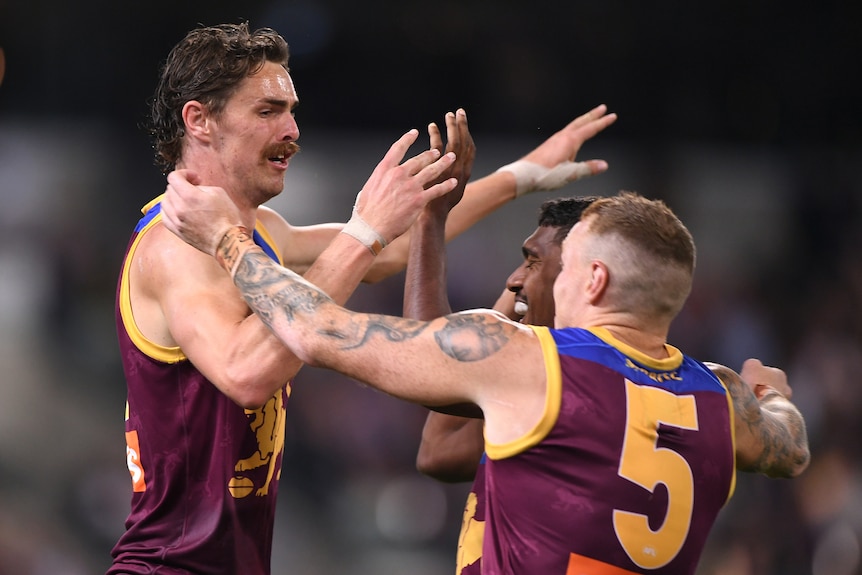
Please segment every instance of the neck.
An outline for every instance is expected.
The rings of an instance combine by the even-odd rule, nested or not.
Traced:
[[[666,333],[649,332],[629,326],[623,325],[610,325],[606,324],[597,326],[607,329],[610,334],[616,339],[654,359],[664,359],[669,357],[666,347]]]
[[[249,201],[249,195],[242,189],[242,183],[236,181],[218,167],[206,162],[198,162],[189,161],[185,162],[178,162],[175,169],[185,169],[194,172],[198,178],[196,184],[202,188],[211,187],[219,187],[223,189],[240,212],[241,223],[250,230],[254,229],[257,218],[257,209],[260,205]]]
[[[573,327],[579,327],[583,328],[598,327],[606,329],[614,338],[650,357],[657,359],[663,359],[669,357],[665,346],[670,325],[664,321],[639,319],[623,313],[605,312],[584,317],[573,323]]]

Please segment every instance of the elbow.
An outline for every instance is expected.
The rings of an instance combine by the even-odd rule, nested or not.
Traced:
[[[269,402],[287,383],[281,386],[268,386],[264,389],[262,386],[246,385],[236,386],[230,396],[234,403],[247,410],[256,410],[261,408]]]
[[[805,445],[776,457],[770,457],[765,460],[757,462],[751,462],[747,464],[738,461],[737,468],[742,471],[761,473],[772,479],[791,479],[799,476],[806,470],[810,462],[810,452],[806,444]]]
[[[808,467],[810,463],[810,452],[806,445],[805,449],[800,449],[796,456],[792,461],[786,475],[787,478],[795,478],[804,472]]]
[[[438,457],[426,450],[420,449],[417,455],[416,462],[416,469],[421,473],[436,480],[447,483],[457,483],[471,481],[474,479],[476,470],[467,466],[457,464],[457,462],[444,458]]]
[[[287,376],[283,373],[264,374],[257,372],[246,370],[241,372],[226,373],[218,387],[235,403],[244,409],[251,410],[259,409],[265,405],[282,389],[289,383],[291,376]]]
[[[417,471],[424,475],[440,480],[435,459],[428,451],[420,448],[416,458],[416,467]]]

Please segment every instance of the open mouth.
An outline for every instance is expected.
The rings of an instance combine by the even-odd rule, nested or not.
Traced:
[[[271,162],[283,166],[287,164],[288,156],[284,154],[279,154],[281,155],[272,156],[267,159]]]
[[[528,305],[525,301],[517,300],[514,305],[514,312],[519,315],[523,316],[527,313],[528,309]]]
[[[268,161],[281,167],[285,167],[293,155],[299,151],[299,146],[293,142],[274,146],[267,151],[266,155]]]

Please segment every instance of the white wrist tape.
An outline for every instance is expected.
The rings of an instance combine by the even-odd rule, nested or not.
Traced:
[[[351,218],[340,232],[351,236],[357,240],[369,249],[374,256],[378,255],[388,243],[382,236],[363,219],[359,215],[355,208]]]
[[[506,171],[514,174],[516,181],[516,197],[537,191],[555,190],[572,181],[592,175],[592,172],[587,162],[578,162],[564,161],[550,169],[535,163],[523,160],[519,160],[510,164],[501,167],[497,171]]]

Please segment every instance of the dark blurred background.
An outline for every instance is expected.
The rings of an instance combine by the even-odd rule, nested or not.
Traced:
[[[77,575],[103,572],[128,510],[130,490],[124,455],[123,406],[125,391],[114,335],[113,298],[119,262],[141,206],[165,188],[142,124],[162,60],[191,27],[244,20],[280,31],[292,47],[291,71],[301,100],[297,113],[303,151],[291,164],[284,193],[271,203],[294,225],[347,220],[354,195],[393,140],[409,128],[442,121],[444,112],[464,106],[478,147],[474,179],[518,158],[575,117],[602,102],[619,115],[619,121],[584,147],[578,158],[604,158],[612,168],[602,176],[512,202],[450,244],[450,295],[455,308],[490,306],[520,258],[520,243],[534,228],[538,204],[553,195],[610,194],[626,188],[666,200],[691,228],[700,249],[695,290],[673,330],[671,342],[693,355],[739,368],[750,355],[786,369],[809,428],[814,461],[803,477],[787,482],[740,475],[737,491],[713,532],[699,575],[859,575],[862,528],[862,383],[862,261],[862,202],[859,94],[862,48],[862,2],[747,2],[491,2],[201,1],[132,3],[0,0],[0,45],[7,59],[0,99],[0,575]],[[425,412],[326,372],[305,367],[295,382],[288,421],[273,574],[451,574],[466,485],[441,485],[414,472],[413,461]],[[358,290],[349,307],[400,314],[403,275]]]

